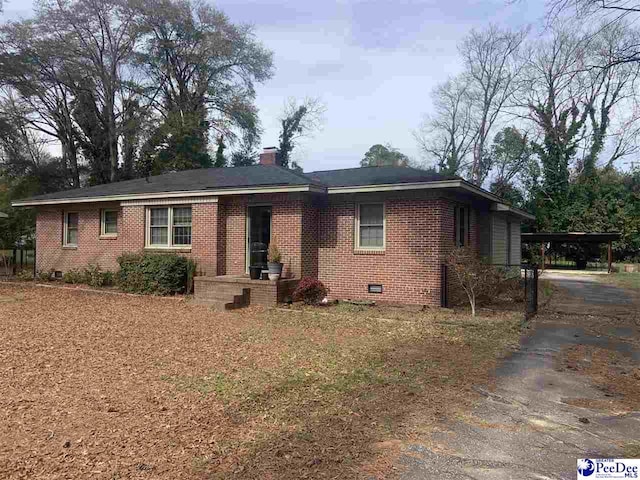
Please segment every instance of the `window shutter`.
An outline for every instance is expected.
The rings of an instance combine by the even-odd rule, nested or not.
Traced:
[[[458,246],[457,241],[457,236],[458,226],[457,219],[458,207],[456,206],[454,207],[453,224],[454,225],[453,232],[453,236],[454,244],[456,247]]]
[[[467,219],[467,234],[468,240],[467,244],[470,245],[471,245],[470,225],[470,212],[471,214],[470,208],[467,207],[466,210],[467,216],[466,221]]]

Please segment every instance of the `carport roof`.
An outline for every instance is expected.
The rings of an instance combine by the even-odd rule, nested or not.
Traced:
[[[621,233],[617,232],[541,232],[537,233],[522,233],[521,236],[522,243],[558,242],[594,243],[603,243],[618,240],[621,238]]]

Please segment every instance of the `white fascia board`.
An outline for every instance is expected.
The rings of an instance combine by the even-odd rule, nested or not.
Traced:
[[[501,211],[507,211],[515,215],[531,220],[535,220],[534,216],[526,212],[504,204],[499,197],[493,194],[475,186],[463,180],[446,180],[442,181],[413,183],[369,185],[341,187],[332,187],[328,188],[328,194],[366,193],[393,191],[398,191],[447,188],[461,188],[471,193],[485,198],[495,203],[492,208]]]
[[[443,188],[452,187],[460,187],[463,182],[459,180],[450,180],[446,181],[413,183],[391,184],[369,185],[338,187],[328,187],[328,194],[364,193],[371,192],[394,191]]]
[[[178,191],[151,193],[85,197],[38,200],[12,201],[12,207],[24,207],[44,205],[108,202],[113,202],[135,200],[147,200],[177,198],[198,197],[211,197],[211,203],[217,202],[217,197],[223,195],[259,194],[270,193],[311,192],[324,192],[325,190],[321,187],[310,185],[305,185],[301,186],[283,186],[244,188],[233,189],[186,191]]]
[[[530,220],[535,220],[535,216],[528,213],[524,211],[510,206],[502,203],[498,203],[492,206],[493,211],[509,213],[516,216]]]

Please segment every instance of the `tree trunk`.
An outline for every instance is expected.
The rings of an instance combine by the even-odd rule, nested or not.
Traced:
[[[67,134],[61,136],[62,157],[66,167],[69,169],[73,188],[80,188],[80,181],[77,157],[77,149],[73,138],[69,138],[68,132]]]

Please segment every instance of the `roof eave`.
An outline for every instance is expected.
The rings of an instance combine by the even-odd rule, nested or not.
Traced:
[[[524,211],[503,203],[495,204],[493,209],[494,211],[510,213],[511,214],[523,218],[527,220],[535,220],[535,216]]]
[[[20,200],[12,202],[12,206],[17,207],[28,207],[46,205],[109,202],[113,202],[131,200],[152,200],[162,198],[208,197],[215,197],[229,195],[267,193],[288,193],[303,192],[322,193],[326,192],[326,188],[315,184],[308,185],[281,185],[254,187],[242,187],[238,188],[234,187],[221,189],[212,189],[189,191],[172,191],[148,193],[95,196],[48,199],[30,199]]]
[[[496,203],[494,210],[508,212],[516,216],[529,220],[535,220],[535,216],[504,203],[501,198],[462,179],[457,179],[453,180],[446,180],[427,182],[401,183],[393,184],[365,185],[356,186],[328,187],[328,194],[364,193],[373,192],[394,191],[428,189],[459,188],[474,194]]]

